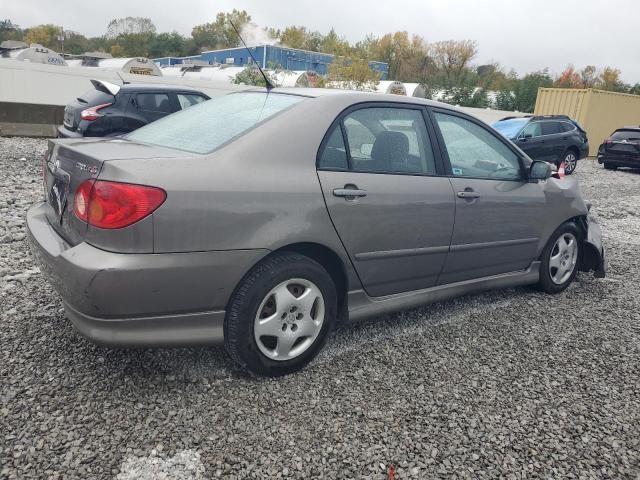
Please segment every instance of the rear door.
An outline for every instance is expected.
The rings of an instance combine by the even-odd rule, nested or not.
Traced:
[[[560,160],[568,146],[568,135],[561,126],[560,122],[551,120],[541,121],[542,132],[544,143],[544,159],[550,162],[557,162]]]
[[[536,257],[546,206],[546,198],[540,184],[527,182],[521,159],[514,149],[499,135],[476,120],[463,114],[447,110],[433,109],[432,113],[439,141],[456,197],[455,223],[450,250],[439,283],[446,284],[526,269]]]
[[[318,154],[318,174],[330,216],[367,293],[373,297],[426,288],[435,285],[445,261],[453,228],[454,212],[454,198],[449,179],[440,175],[442,168],[430,142],[433,132],[425,121],[425,109],[386,104],[371,103],[362,105],[343,114],[327,134]]]
[[[171,94],[167,92],[138,92],[132,94],[128,111],[128,126],[129,130],[134,130],[165,116],[175,111],[175,99],[171,99]]]

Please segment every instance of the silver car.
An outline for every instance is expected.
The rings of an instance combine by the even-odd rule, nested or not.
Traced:
[[[68,317],[82,334],[101,345],[150,346],[222,342],[233,359],[254,374],[277,376],[300,369],[317,354],[338,322],[363,318],[486,289],[531,284],[548,293],[559,293],[571,283],[578,270],[592,270],[604,276],[604,255],[599,227],[591,219],[575,180],[554,178],[549,163],[531,161],[523,152],[484,123],[452,107],[434,102],[405,97],[321,90],[282,90],[241,92],[217,98],[165,118],[118,139],[50,140],[43,167],[45,200],[28,210],[28,227],[35,257],[62,298]]]

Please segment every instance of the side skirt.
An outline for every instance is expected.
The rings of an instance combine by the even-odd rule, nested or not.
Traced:
[[[418,306],[448,299],[459,296],[488,290],[519,286],[536,283],[539,279],[540,261],[535,261],[525,270],[458,282],[453,284],[436,286],[421,290],[406,292],[380,297],[370,297],[361,289],[348,292],[349,320],[356,321],[378,315],[414,308]]]

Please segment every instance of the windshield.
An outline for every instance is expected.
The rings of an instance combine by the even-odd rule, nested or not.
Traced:
[[[496,122],[491,126],[495,129],[505,137],[509,139],[517,138],[516,137],[520,131],[528,121],[528,118],[518,118],[514,119],[504,120]]]
[[[200,154],[208,153],[243,134],[260,123],[304,99],[299,96],[257,92],[244,92],[215,98],[161,119],[139,129],[125,136],[129,140],[177,149]]]

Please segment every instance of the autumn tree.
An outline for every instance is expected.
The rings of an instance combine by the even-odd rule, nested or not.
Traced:
[[[477,54],[477,45],[475,41],[467,40],[458,41],[451,40],[436,42],[430,45],[429,52],[434,64],[436,71],[445,83],[454,84],[458,82],[461,77],[465,76],[465,72],[469,67],[471,62]]]
[[[586,65],[580,72],[581,88],[592,88],[598,83],[599,79],[596,66],[592,65]]]
[[[556,79],[553,86],[557,88],[582,88],[582,81],[580,73],[576,71],[573,65],[568,65],[565,69]]]
[[[194,26],[192,30],[192,37],[196,46],[199,50],[230,48],[238,46],[240,41],[230,22],[231,22],[241,31],[243,27],[251,21],[251,16],[244,10],[241,11],[234,9],[229,13],[218,13],[214,22],[207,23]]]
[[[62,27],[51,24],[44,24],[28,28],[30,29],[25,30],[24,41],[29,44],[33,43],[38,44],[50,49],[57,50],[61,50],[61,43],[60,38],[62,34]]]
[[[370,68],[367,59],[352,58],[341,56],[336,56],[328,67],[328,73],[326,77],[319,85],[334,88],[342,88],[356,90],[371,90],[376,88],[380,80],[380,74]]]
[[[596,87],[601,89],[610,91],[621,92],[628,91],[628,87],[625,86],[620,77],[621,71],[617,69],[606,66],[603,70],[600,76],[599,82],[597,82]]]

